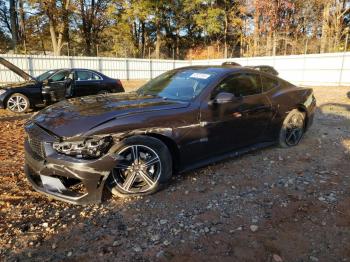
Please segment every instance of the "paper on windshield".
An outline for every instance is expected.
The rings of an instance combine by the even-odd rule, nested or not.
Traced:
[[[210,74],[200,73],[192,73],[194,74],[190,75],[190,78],[203,79],[207,79],[211,76]]]

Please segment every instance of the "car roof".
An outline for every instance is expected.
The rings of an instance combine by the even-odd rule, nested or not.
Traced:
[[[251,66],[246,66],[249,67],[256,68],[260,67],[264,67],[273,68],[273,66],[267,65],[253,65]]]
[[[93,71],[99,73],[99,71],[93,69],[83,68],[60,68],[56,69],[51,69],[46,71],[54,71],[69,70],[84,70]]]
[[[189,69],[189,70],[193,69],[194,70],[200,70],[203,72],[214,72],[220,75],[223,75],[228,73],[241,72],[241,71],[245,72],[260,73],[260,72],[255,70],[251,68],[239,66],[231,67],[233,66],[229,66],[213,65],[207,66],[195,65],[197,66],[192,66],[182,67],[174,70],[179,70],[177,71],[184,70]]]

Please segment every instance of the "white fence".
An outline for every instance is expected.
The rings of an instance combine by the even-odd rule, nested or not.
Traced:
[[[86,68],[99,71],[110,77],[129,80],[144,79],[148,79],[153,78],[166,71],[176,68],[192,65],[219,65],[225,61],[234,61],[244,65],[270,65],[276,68],[279,72],[281,77],[295,84],[317,86],[321,85],[326,86],[350,86],[350,52],[345,53],[335,53],[304,55],[280,56],[223,59],[203,60],[152,60],[146,59],[97,57],[37,56],[13,55],[0,55],[30,74],[36,76],[50,69],[59,68]],[[0,83],[17,82],[20,78],[1,65],[0,66]]]

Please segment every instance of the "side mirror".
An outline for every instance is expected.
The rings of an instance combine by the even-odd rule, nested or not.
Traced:
[[[233,101],[235,97],[232,93],[224,92],[219,92],[214,99],[210,101],[209,102],[210,105],[215,104],[223,104],[228,103]]]
[[[43,80],[43,84],[46,85],[47,85],[52,82],[53,82],[53,80],[49,78],[50,79],[47,79]]]

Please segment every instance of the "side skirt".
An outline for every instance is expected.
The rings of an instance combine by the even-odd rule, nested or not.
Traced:
[[[186,172],[215,163],[231,158],[234,158],[253,151],[264,148],[274,145],[276,145],[276,144],[275,140],[271,142],[266,142],[255,144],[251,146],[247,147],[237,150],[226,153],[216,156],[205,159],[188,166],[178,171],[178,173],[182,173]]]

